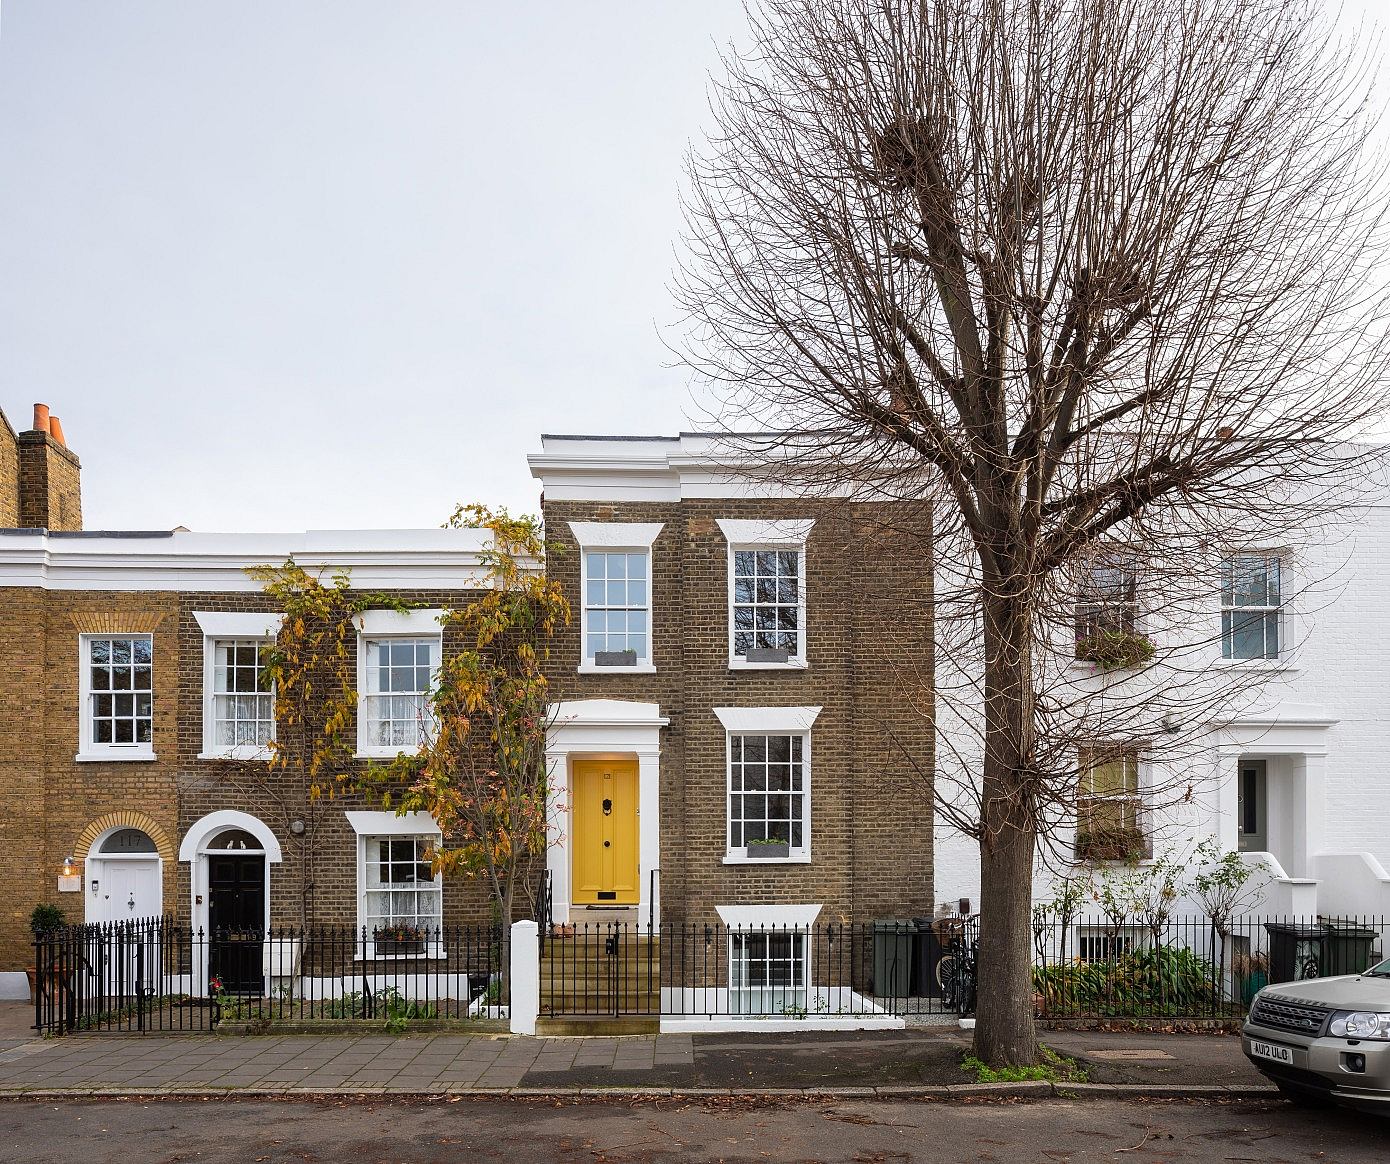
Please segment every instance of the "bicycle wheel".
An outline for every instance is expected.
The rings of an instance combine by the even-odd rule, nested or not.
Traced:
[[[960,958],[952,954],[946,954],[938,961],[935,973],[943,1004],[947,1009],[954,1009],[959,998],[962,974],[962,967]]]

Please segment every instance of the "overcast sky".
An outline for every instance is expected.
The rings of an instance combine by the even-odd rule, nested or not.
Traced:
[[[656,328],[672,316],[666,288],[677,234],[681,152],[705,122],[705,85],[716,47],[744,29],[739,0],[653,3],[649,0],[377,0],[192,2],[188,0],[4,0],[0,28],[0,404],[16,429],[30,427],[32,401],[48,401],[84,465],[84,512],[88,528],[276,529],[439,525],[457,500],[480,499],[535,510],[539,491],[524,465],[541,432],[669,432],[686,423],[686,374],[670,368]]]
[[[49,402],[84,464],[84,511],[88,528],[276,529],[439,525],[457,500],[483,500],[534,511],[538,492],[523,462],[542,432],[672,433],[687,424],[686,375],[668,364],[656,327],[672,318],[666,285],[677,240],[681,153],[706,124],[705,85],[716,47],[743,32],[742,0],[86,0],[4,0],[0,24],[0,403],[16,429],[29,428],[32,401]],[[1385,0],[1350,0],[1350,11],[1377,10]]]

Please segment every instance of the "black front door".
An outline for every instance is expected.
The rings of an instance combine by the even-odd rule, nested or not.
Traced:
[[[261,994],[264,985],[262,947],[265,918],[265,858],[263,854],[242,855],[209,854],[209,973],[220,980],[226,992]]]

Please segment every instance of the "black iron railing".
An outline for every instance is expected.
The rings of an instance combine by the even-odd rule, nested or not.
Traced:
[[[303,1022],[325,1020],[371,1020],[399,1029],[414,1021],[504,1017],[508,1005],[509,935],[501,926],[391,927],[374,931],[353,927],[325,927],[195,931],[166,917],[97,925],[68,926],[43,933],[35,941],[34,1025],[40,1032],[60,1034],[82,1031],[199,1031],[227,1021]]]
[[[945,926],[924,922],[828,923],[805,926],[731,926],[715,922],[666,923],[660,926],[615,923],[554,925],[541,964],[541,1013],[556,1016],[647,1015],[706,1017],[804,1018],[808,1016],[870,1018],[911,1014],[952,1016],[969,1005],[970,960],[974,938],[974,919],[955,919]]]
[[[1337,917],[1296,917],[1243,914],[1228,918],[1195,915],[1082,913],[1065,915],[1041,908],[1034,913],[1034,1005],[1040,1018],[1155,1019],[1240,1019],[1262,986],[1332,975],[1359,973],[1390,952],[1390,918],[1379,916]],[[982,993],[990,987],[986,979],[978,986]]]

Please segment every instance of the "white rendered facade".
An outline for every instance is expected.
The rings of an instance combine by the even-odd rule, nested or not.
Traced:
[[[1146,815],[1153,855],[1189,856],[1207,838],[1264,870],[1261,893],[1245,907],[1249,913],[1297,915],[1390,915],[1390,671],[1390,658],[1383,646],[1390,634],[1384,577],[1390,562],[1390,495],[1383,494],[1357,510],[1353,521],[1287,555],[1282,641],[1277,659],[1230,660],[1221,658],[1221,599],[1216,579],[1210,587],[1205,667],[1212,678],[1229,675],[1234,683],[1255,679],[1228,714],[1214,716],[1189,737],[1182,760],[1149,759],[1140,751],[1141,790],[1191,786],[1190,800],[1172,796]],[[979,900],[979,858],[976,843],[937,817],[934,877],[937,901]],[[1054,856],[1039,863],[1034,899],[1046,902],[1058,877],[1068,871],[1072,829],[1058,836]],[[962,730],[943,714],[938,720],[938,733]],[[1254,783],[1260,787],[1255,808],[1249,794]],[[1153,638],[1163,648],[1163,628],[1157,627]]]

